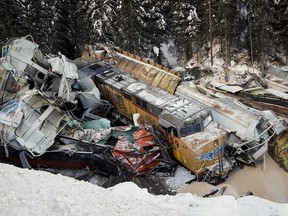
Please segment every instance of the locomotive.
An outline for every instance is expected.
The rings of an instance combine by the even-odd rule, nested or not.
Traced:
[[[227,137],[227,132],[212,120],[211,110],[206,108],[194,101],[170,94],[159,88],[137,80],[113,66],[103,62],[98,62],[80,69],[92,79],[100,91],[102,98],[110,101],[118,111],[120,119],[133,121],[133,114],[139,113],[142,121],[155,127],[165,138],[171,146],[174,158],[194,173],[198,179],[211,182],[220,180],[226,178],[229,170],[231,170],[231,165],[224,156],[225,145]]]

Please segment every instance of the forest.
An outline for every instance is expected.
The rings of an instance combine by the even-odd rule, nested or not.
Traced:
[[[69,58],[74,59],[80,56],[83,45],[88,44],[104,43],[119,47],[133,53],[152,60],[169,67],[163,59],[160,48],[162,44],[170,42],[174,44],[176,56],[179,62],[185,62],[200,51],[209,58],[213,66],[213,47],[216,43],[220,45],[221,56],[227,60],[227,66],[235,54],[242,53],[248,56],[252,62],[257,62],[264,67],[264,62],[269,59],[283,65],[288,64],[288,0],[282,0],[169,0],[42,0],[0,0],[0,40],[3,44],[10,38],[29,35],[33,36],[34,40],[50,53],[56,53],[60,52]]]

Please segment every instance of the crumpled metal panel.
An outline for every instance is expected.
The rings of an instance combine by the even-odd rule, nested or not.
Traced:
[[[239,86],[232,86],[217,82],[213,81],[209,84],[212,86],[221,90],[223,90],[231,93],[235,93],[243,90],[243,88]]]
[[[66,117],[64,113],[57,107],[51,104],[40,95],[31,91],[31,95],[27,96],[28,95],[23,96],[23,101],[21,105],[21,110],[24,114],[24,117],[15,132],[16,139],[19,144],[26,148],[32,155],[39,155],[44,154],[49,147],[53,144],[56,136],[62,129],[60,126],[62,120]]]
[[[281,68],[277,67],[270,67],[266,73],[268,74],[265,76],[265,80],[270,88],[272,88],[282,92],[287,92],[288,90],[288,72],[286,68],[284,67]]]
[[[65,76],[65,78],[73,79],[77,79],[78,78],[77,69],[76,65],[71,62],[68,61],[65,56],[61,54],[60,56],[57,56],[53,58],[47,60],[51,64],[52,70],[53,71]]]
[[[45,153],[48,148],[53,144],[56,136],[61,130],[60,126],[61,122],[66,116],[60,109],[52,104],[35,91],[29,91],[27,94],[10,101],[3,105],[0,111],[0,123],[3,133],[0,137],[3,142],[8,143],[14,148],[27,150],[34,156],[38,156]]]
[[[46,69],[32,61],[33,57],[37,57],[42,58],[41,57],[41,53],[38,49],[38,45],[35,43],[26,39],[30,36],[15,39],[12,41],[7,45],[8,49],[7,53],[4,55],[6,55],[3,59],[3,61],[2,66],[6,69],[12,72],[12,74],[15,78],[17,80],[21,78],[25,73],[29,72],[33,68],[38,70],[45,74],[47,74],[48,71]],[[34,56],[35,53],[37,53],[37,56]]]

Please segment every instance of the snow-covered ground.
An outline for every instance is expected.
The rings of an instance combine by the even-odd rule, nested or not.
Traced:
[[[180,193],[175,196],[163,195],[154,196],[148,193],[146,189],[141,189],[132,183],[121,183],[114,187],[108,189],[104,189],[90,183],[76,180],[72,178],[52,174],[48,172],[22,169],[6,164],[0,164],[0,176],[1,180],[0,187],[0,215],[30,215],[62,215],[134,215],[163,215],[167,216],[172,215],[219,215],[223,216],[228,215],[262,216],[269,215],[288,216],[288,204],[280,204],[256,197],[252,196],[241,197],[237,199],[232,196],[225,196],[210,198],[204,198],[193,195],[189,193]]]
[[[211,63],[209,55],[211,53],[206,53],[202,50],[198,55],[194,55],[194,57],[188,61],[185,67],[186,69],[197,67],[201,70],[210,70],[211,74],[203,76],[199,79],[200,83],[205,84],[214,81],[225,83],[225,67],[226,63],[224,58],[220,56],[220,44],[214,44],[213,49],[213,66]],[[233,55],[230,63],[228,67],[228,83],[241,84],[247,82],[251,78],[247,73],[253,73],[259,76],[263,73],[259,70],[260,66],[254,61],[253,67],[250,60],[247,55],[242,53],[242,54]]]

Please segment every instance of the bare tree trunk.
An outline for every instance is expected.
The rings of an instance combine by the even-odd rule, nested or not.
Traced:
[[[261,33],[261,75],[262,79],[264,76],[264,72],[265,56],[264,50],[265,36],[265,26],[266,18],[266,14],[265,14],[261,22],[262,26]],[[262,1],[262,2],[264,5],[263,0]]]
[[[185,62],[190,60],[192,57],[192,44],[190,39],[189,39],[186,44],[185,53]]]
[[[227,26],[227,7],[225,7],[225,22],[224,20],[225,24],[225,81],[228,82],[228,41]]]
[[[220,35],[220,53],[221,53],[221,55],[224,55],[224,48],[223,47],[224,47],[224,40],[226,39],[224,38],[224,40],[223,40],[223,37],[222,34]],[[222,25],[221,25],[221,28],[222,28]],[[225,37],[225,36],[224,37]]]
[[[231,38],[232,37],[228,36],[229,37],[228,44],[228,66],[231,66]]]
[[[264,20],[262,23],[262,27],[261,42],[261,75],[262,79],[264,76],[264,64],[265,60],[264,49],[264,33],[265,35],[264,28]]]
[[[211,6],[211,0],[209,0],[209,29],[210,45],[210,61],[212,67],[213,64],[213,46],[212,31],[212,21]]]
[[[253,47],[252,36],[251,21],[250,15],[251,15],[252,10],[253,9],[249,8],[248,19],[249,32],[250,48],[251,61],[252,65],[252,71],[254,74],[254,66],[253,51]]]

